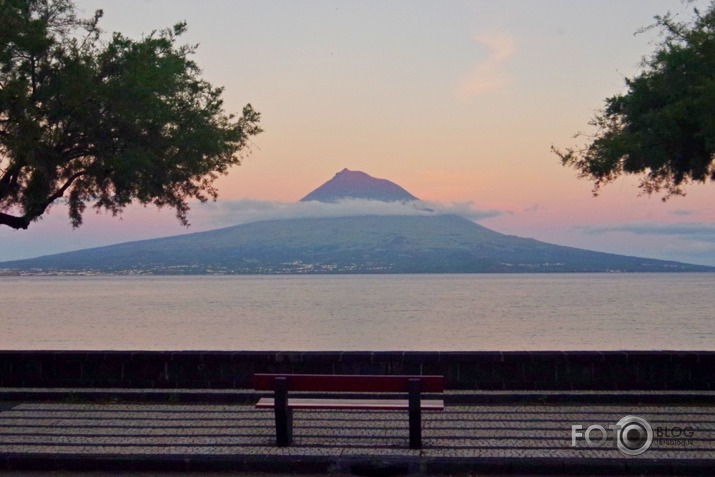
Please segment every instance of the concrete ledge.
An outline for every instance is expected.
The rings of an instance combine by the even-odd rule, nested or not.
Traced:
[[[440,374],[445,376],[447,389],[482,390],[687,390],[715,391],[715,351],[639,351],[447,352],[299,352],[267,351],[225,352],[177,351],[0,351],[0,387],[79,388],[222,389],[250,389],[253,373],[383,374]]]
[[[456,391],[452,390],[438,395],[424,394],[424,399],[443,399],[447,405],[496,404],[607,404],[658,404],[685,405],[712,404],[715,400],[715,391]],[[178,389],[163,390],[159,389],[79,388],[0,388],[0,410],[3,402],[100,402],[177,403],[224,404],[255,404],[260,397],[265,395],[252,390]],[[405,395],[387,393],[379,395],[343,393],[344,398],[401,398]],[[323,393],[293,393],[301,397],[317,398],[324,397]]]
[[[110,456],[61,454],[50,456],[20,455],[0,457],[0,470],[14,471],[45,470],[82,471],[110,471],[115,472],[138,471],[187,472],[267,472],[285,474],[288,468],[292,474],[350,474],[368,476],[387,476],[424,474],[431,475],[479,474],[524,475],[657,475],[699,476],[715,474],[715,459],[684,459],[676,461],[666,461],[651,459],[570,459],[548,458],[447,458],[348,456],[245,456],[206,455],[196,456],[144,455]]]

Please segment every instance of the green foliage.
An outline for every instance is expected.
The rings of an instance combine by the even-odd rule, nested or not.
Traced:
[[[54,202],[66,198],[73,227],[81,225],[87,205],[116,215],[132,202],[173,207],[180,222],[187,225],[188,199],[204,201],[218,197],[212,182],[239,162],[251,136],[260,133],[260,115],[248,104],[238,117],[223,112],[222,90],[201,79],[198,66],[191,59],[195,46],[177,46],[177,39],[186,29],[184,22],[134,41],[116,32],[105,41],[97,25],[103,13],[99,10],[92,19],[77,19],[72,0],[0,0],[0,224],[23,229],[42,216]]]
[[[664,200],[673,195],[684,195],[684,185],[694,181],[703,182],[715,180],[713,161],[715,157],[715,0],[704,14],[695,9],[693,22],[688,23],[678,22],[670,14],[656,18],[656,24],[648,28],[659,28],[663,34],[663,39],[651,57],[644,59],[642,72],[634,78],[626,79],[627,93],[606,98],[604,109],[597,114],[591,123],[597,131],[588,145],[582,148],[570,148],[563,151],[551,147],[560,157],[564,165],[574,167],[580,176],[594,181],[594,193],[623,174],[636,174],[641,176],[640,188],[647,194],[664,192]]]

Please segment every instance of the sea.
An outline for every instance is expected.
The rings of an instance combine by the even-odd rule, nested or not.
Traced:
[[[633,350],[715,350],[715,273],[629,274],[605,274],[300,275],[240,276],[59,276],[0,277],[0,350],[265,350],[321,351],[336,350],[392,351]]]

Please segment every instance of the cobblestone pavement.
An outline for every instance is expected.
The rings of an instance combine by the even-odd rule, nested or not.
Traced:
[[[295,411],[294,444],[287,448],[275,448],[273,413],[244,405],[111,404],[32,403],[0,404],[0,469],[14,469],[32,462],[52,463],[59,460],[71,468],[73,462],[103,462],[105,467],[113,462],[138,467],[143,463],[179,462],[188,469],[190,464],[222,463],[223,467],[251,470],[276,470],[261,463],[278,462],[292,465],[292,471],[319,472],[323,471],[342,472],[354,470],[363,464],[417,473],[443,472],[450,473],[485,471],[567,473],[605,469],[626,473],[706,473],[715,472],[715,406],[541,405],[506,405],[448,406],[444,412],[423,413],[423,450],[408,450],[408,426],[406,413],[347,411]],[[610,430],[607,440],[599,447],[591,446],[581,437],[572,442],[572,425],[580,425],[583,434],[590,425],[599,425],[606,429],[628,415],[642,417],[652,425],[654,438],[649,449],[639,456],[627,456],[618,450]],[[594,428],[590,435],[593,441],[601,441],[601,431]]]

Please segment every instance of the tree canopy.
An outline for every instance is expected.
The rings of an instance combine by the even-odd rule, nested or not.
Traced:
[[[0,224],[23,230],[60,200],[67,203],[71,225],[80,226],[87,206],[117,214],[132,202],[174,208],[180,222],[187,225],[188,199],[204,201],[218,197],[213,181],[237,164],[248,149],[250,137],[261,132],[259,114],[248,103],[237,117],[223,112],[222,90],[202,79],[200,69],[191,58],[197,47],[177,45],[177,38],[187,29],[184,22],[133,41],[118,32],[106,39],[98,26],[102,10],[89,19],[78,18],[73,0],[0,0]]]
[[[551,147],[565,165],[575,168],[580,176],[594,181],[594,195],[604,185],[624,174],[640,175],[640,187],[646,194],[663,193],[664,200],[674,195],[684,195],[687,183],[714,181],[715,177],[713,162],[715,158],[715,1],[712,1],[705,12],[695,11],[691,22],[678,21],[670,14],[655,17],[656,23],[646,29],[657,28],[663,34],[652,56],[643,59],[641,72],[633,78],[626,79],[627,92],[605,99],[605,106],[589,123],[597,129],[586,146],[561,150]]]

